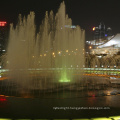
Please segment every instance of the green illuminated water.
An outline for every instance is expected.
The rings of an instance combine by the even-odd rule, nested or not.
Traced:
[[[61,74],[61,80],[60,78],[59,82],[64,83],[70,82],[72,81],[68,78],[67,74],[67,70],[63,70]]]

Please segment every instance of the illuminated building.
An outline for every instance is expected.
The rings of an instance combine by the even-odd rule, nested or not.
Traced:
[[[90,54],[100,54],[109,55],[118,54],[116,53],[120,52],[120,33],[118,34],[117,34],[113,36],[109,37],[106,39],[101,40],[101,42],[97,43],[96,44],[94,40],[90,42],[88,41],[87,40],[87,44],[89,44],[89,45]]]
[[[113,43],[113,39],[112,41],[113,37],[115,39],[117,38],[115,37],[119,35],[113,36],[115,35],[112,35],[112,29],[109,27],[106,28],[104,23],[102,22],[101,22],[98,27],[93,27],[93,40],[87,41],[86,42],[86,51],[89,52],[91,53],[89,54],[106,54],[107,51],[111,51],[111,48],[112,50],[114,45]],[[106,43],[109,44],[107,43],[111,44],[111,45],[107,47],[106,48],[104,44]],[[114,47],[115,50],[113,51],[116,51],[116,48]],[[120,38],[118,36],[117,40]],[[118,52],[118,47],[117,50]]]
[[[109,54],[114,55],[112,54],[117,54],[120,50],[120,34],[116,34],[115,36],[112,36],[110,40],[105,40],[100,43],[102,44],[97,45],[95,48],[91,50],[91,53],[98,54],[107,54],[105,55]]]
[[[104,23],[102,21],[98,27],[93,27],[92,31],[93,29],[93,39],[95,42],[96,43],[101,42],[101,39],[103,39],[109,36],[112,36],[112,29],[110,27],[106,28]]]
[[[7,43],[8,31],[7,22],[5,21],[0,21],[0,57],[4,52],[5,54],[7,44],[5,43]]]

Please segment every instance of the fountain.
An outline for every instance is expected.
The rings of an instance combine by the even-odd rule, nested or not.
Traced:
[[[40,32],[36,33],[35,16],[34,12],[30,12],[30,14],[26,17],[22,17],[20,14],[18,23],[14,29],[13,24],[10,25],[10,29],[9,42],[7,51],[7,58],[6,56],[7,63],[5,67],[5,68],[10,70],[7,74],[10,83],[15,85],[19,92],[20,91],[25,90],[23,91],[28,91],[32,89],[38,89],[42,91],[55,91],[61,89],[61,87],[67,89],[71,89],[72,85],[70,84],[75,84],[81,81],[82,81],[83,68],[84,62],[84,47],[85,31],[83,30],[78,26],[72,26],[72,21],[65,12],[65,6],[64,2],[62,3],[61,3],[60,7],[56,15],[54,15],[52,10],[48,15],[48,12],[46,12],[45,17],[40,26],[39,31]],[[76,77],[75,74],[79,74],[79,77]]]
[[[78,26],[73,26],[72,21],[65,12],[65,5],[63,1],[60,6],[55,16],[52,10],[50,13],[46,12],[45,17],[41,24],[39,28],[39,32],[36,32],[35,17],[35,13],[31,12],[27,17],[23,17],[19,15],[18,23],[14,29],[13,24],[10,25],[10,30],[9,41],[8,45],[7,54],[2,57],[5,68],[8,70],[5,75],[9,77],[0,83],[1,92],[4,94],[11,93],[11,95],[19,96],[22,94],[29,94],[36,95],[40,97],[44,94],[45,95],[51,93],[57,93],[62,94],[64,98],[66,94],[71,94],[67,96],[71,96],[72,91],[73,92],[72,97],[95,96],[99,96],[107,91],[109,94],[109,89],[111,89],[111,85],[109,77],[109,73],[112,74],[111,70],[103,68],[109,66],[117,65],[116,62],[119,58],[119,57],[110,58],[109,56],[103,56],[100,58],[94,55],[88,55],[86,61],[85,58],[84,42],[85,38],[85,31]],[[118,88],[120,86],[117,84],[113,84]],[[83,66],[89,67],[84,69]]]
[[[27,118],[32,119],[40,119],[49,118],[52,120],[52,118],[59,118],[57,119],[66,118],[82,118],[87,117],[93,119],[95,119],[91,117],[102,116],[114,116],[119,114],[119,104],[116,103],[119,102],[119,96],[116,95],[120,93],[120,84],[114,84],[115,89],[111,87],[110,81],[105,75],[113,74],[118,73],[118,69],[111,71],[111,68],[105,68],[109,65],[110,67],[116,65],[117,67],[117,61],[119,61],[119,55],[111,58],[107,56],[102,56],[100,59],[94,55],[88,55],[86,61],[83,54],[85,54],[84,47],[85,31],[78,26],[72,26],[72,21],[65,12],[65,5],[63,1],[60,6],[60,8],[55,16],[51,10],[50,15],[46,11],[45,17],[42,23],[39,28],[39,32],[36,32],[35,17],[34,11],[30,13],[27,17],[22,17],[20,14],[18,23],[14,29],[13,24],[11,24],[10,29],[9,42],[7,52],[7,54],[2,56],[2,64],[4,64],[5,72],[4,69],[0,69],[3,73],[0,77],[5,76],[6,78],[0,78],[0,110],[1,112],[0,117],[3,118],[23,119]],[[85,69],[82,65],[86,65]],[[40,99],[42,98],[50,98],[48,99]],[[97,115],[94,115],[96,111]],[[114,117],[108,117],[112,119]],[[74,99],[67,99],[72,98]]]

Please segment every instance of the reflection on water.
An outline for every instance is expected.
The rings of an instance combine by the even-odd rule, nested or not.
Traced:
[[[74,98],[68,98],[64,99],[61,97],[62,99],[58,98],[60,99],[54,98],[56,99],[48,98],[50,99],[43,98],[45,99],[37,98],[26,98],[30,96],[22,96],[25,98],[19,97],[6,97],[6,102],[2,102],[3,107],[1,106],[0,105],[0,110],[2,110],[0,117],[2,116],[6,116],[6,112],[10,114],[7,114],[8,117],[17,118],[57,118],[82,118],[100,117],[113,116],[118,115],[120,106],[119,102],[120,98],[120,95],[113,95],[111,96],[104,96],[94,97],[96,96],[90,97]],[[77,110],[73,109],[61,110],[54,110],[53,107],[61,107],[76,108],[74,107],[81,108],[91,108],[89,109],[83,109]],[[72,97],[76,95],[77,94],[71,93],[71,96]],[[70,95],[70,94],[65,93],[67,94],[64,94],[64,97]],[[110,109],[101,109],[102,108],[106,108],[105,107]],[[7,102],[10,102],[8,107]],[[4,112],[3,109],[4,106],[5,107]],[[100,109],[95,109],[93,108],[100,108]],[[93,93],[91,92],[90,92],[91,94]],[[54,94],[53,96],[55,96]],[[2,99],[4,99],[3,97]],[[3,104],[5,103],[7,104]]]
[[[73,90],[69,91],[64,89],[62,89],[59,91],[54,91],[56,92],[50,91],[48,92],[44,91],[42,92],[38,90],[24,91],[22,90],[16,91],[16,88],[13,92],[13,89],[11,92],[11,90],[9,91],[5,90],[7,91],[2,91],[5,89],[0,90],[0,93],[4,94],[4,95],[17,97],[26,98],[50,98],[48,99],[56,98],[54,99],[59,98],[57,99],[62,98],[79,98],[94,97],[92,98],[98,97],[109,96],[120,95],[120,89],[118,88],[106,88],[108,89],[98,90]]]
[[[57,94],[57,93],[44,94],[40,95],[44,97],[36,98],[36,97],[29,94],[21,94],[21,97],[17,97],[13,96],[10,97],[6,96],[0,96],[0,117],[2,116],[6,117],[6,116],[14,118],[54,118],[82,118],[101,117],[102,115],[102,117],[119,115],[118,112],[119,114],[120,103],[119,105],[120,96],[119,94],[115,95],[105,96],[96,96],[95,92],[96,93],[100,93],[102,92],[107,93],[106,89],[98,92],[94,91],[90,91],[72,92],[62,92]],[[75,107],[82,108],[86,107],[91,109],[74,110],[76,109],[58,110],[54,110],[53,107],[65,107],[73,108]],[[105,110],[103,109],[94,109],[94,107],[101,108],[105,108],[103,107],[110,108]],[[91,95],[88,97],[86,97],[86,94]]]

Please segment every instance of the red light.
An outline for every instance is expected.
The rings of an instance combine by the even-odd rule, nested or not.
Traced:
[[[4,26],[8,23],[6,21],[0,21],[0,26]]]
[[[0,96],[0,102],[2,102],[6,101],[6,97],[4,96]]]

